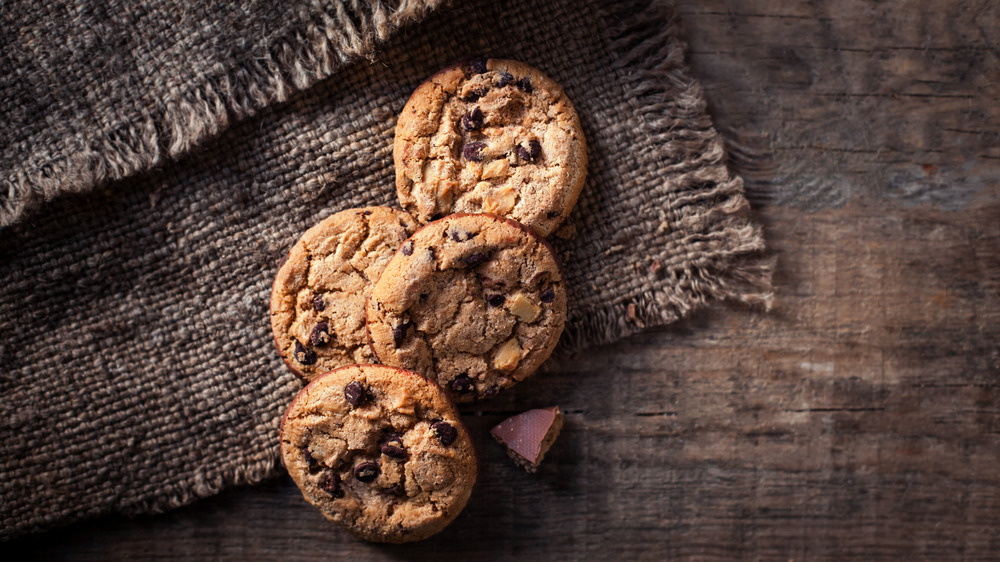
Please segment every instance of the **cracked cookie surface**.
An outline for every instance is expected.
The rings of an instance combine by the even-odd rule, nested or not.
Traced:
[[[555,256],[545,241],[514,221],[487,214],[455,214],[426,225],[403,244],[374,286],[367,308],[367,325],[372,348],[381,363],[416,371],[436,381],[457,403],[488,397],[532,375],[553,350],[563,330],[566,313],[566,287]]]
[[[305,497],[327,517],[367,540],[398,543],[424,539],[444,529],[465,506],[477,477],[477,465],[472,442],[453,404],[436,385],[415,373],[381,365],[351,365],[323,374],[303,389],[286,411],[281,428],[281,450],[283,463]]]
[[[423,223],[453,213],[491,213],[515,219],[542,236],[548,236],[565,219],[576,202],[585,179],[587,163],[585,142],[577,113],[560,86],[537,69],[513,60],[482,59],[440,71],[418,87],[406,104],[397,123],[393,148],[397,193],[402,206]]]
[[[365,333],[365,304],[372,285],[400,244],[414,232],[418,225],[408,213],[384,207],[368,207],[341,211],[325,219],[307,231],[296,243],[276,276],[271,294],[270,315],[273,335],[280,354],[290,368],[307,381],[328,370],[351,364],[374,362]]]

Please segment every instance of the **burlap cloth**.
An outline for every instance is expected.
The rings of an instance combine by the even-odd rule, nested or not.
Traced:
[[[395,117],[416,85],[443,66],[477,55],[520,59],[541,69],[562,84],[580,113],[591,156],[588,181],[563,238],[554,238],[572,293],[561,353],[620,339],[644,327],[669,323],[712,299],[767,303],[770,277],[759,228],[749,221],[741,180],[727,172],[724,144],[709,119],[701,91],[684,66],[684,52],[671,7],[645,1],[553,0],[477,0],[438,7],[436,2],[340,1],[321,6],[286,2],[177,4],[152,0],[111,7],[97,1],[65,5],[49,1],[4,3],[0,9],[0,169],[0,335],[0,536],[9,537],[109,512],[138,513],[166,510],[237,484],[258,482],[279,473],[277,432],[281,414],[301,383],[283,366],[271,342],[268,314],[269,287],[281,257],[306,228],[337,210],[367,204],[395,204],[391,150]]]

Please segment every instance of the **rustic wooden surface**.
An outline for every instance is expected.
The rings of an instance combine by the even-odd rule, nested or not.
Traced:
[[[852,1],[682,0],[679,4],[691,50],[690,62],[706,93],[717,124],[733,141],[734,158],[778,262],[775,308],[769,314],[719,305],[673,327],[651,331],[566,362],[520,386],[488,411],[469,410],[467,418],[479,441],[484,474],[468,508],[449,529],[424,543],[405,546],[368,545],[331,526],[306,504],[288,478],[239,490],[155,517],[100,519],[0,546],[3,559],[40,558],[71,559],[552,559],[983,560],[1000,558],[1000,49],[1000,5],[992,1]],[[563,434],[536,476],[522,473],[486,435],[488,428],[513,411],[559,403],[568,416]]]

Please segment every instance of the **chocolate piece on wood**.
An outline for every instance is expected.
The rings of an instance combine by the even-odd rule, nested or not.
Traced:
[[[511,458],[526,470],[532,473],[536,471],[544,456],[555,440],[561,430],[563,419],[557,405],[549,408],[536,409],[530,410],[506,419],[491,430],[491,434],[495,439],[506,447]]]

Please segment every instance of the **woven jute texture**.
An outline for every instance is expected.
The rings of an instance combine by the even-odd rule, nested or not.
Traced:
[[[275,1],[213,8],[192,4],[190,16],[156,7],[77,9],[46,2],[3,7],[5,50],[0,95],[8,121],[1,126],[3,227],[0,242],[0,536],[9,537],[101,514],[158,512],[231,487],[278,475],[278,428],[282,412],[302,384],[283,365],[272,344],[268,315],[269,287],[283,255],[305,229],[338,210],[368,204],[395,205],[391,148],[396,115],[416,86],[439,68],[475,56],[515,58],[536,66],[562,84],[581,116],[590,156],[588,181],[566,229],[553,239],[570,287],[569,317],[559,353],[573,352],[675,320],[709,301],[725,299],[768,305],[770,274],[760,230],[749,220],[741,180],[727,171],[724,144],[710,122],[701,91],[684,66],[684,51],[671,7],[647,0],[529,0],[384,3],[345,1],[314,9]],[[86,36],[47,37],[57,22]],[[90,19],[73,24],[43,16]]]

